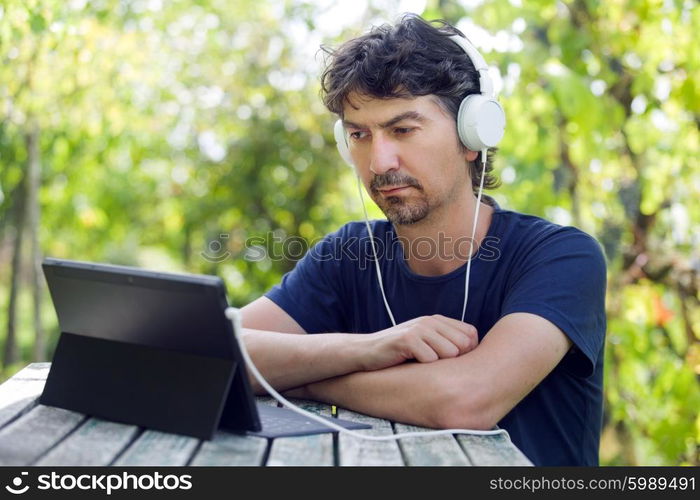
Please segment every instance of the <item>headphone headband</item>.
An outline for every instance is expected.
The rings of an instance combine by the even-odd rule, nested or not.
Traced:
[[[475,68],[479,74],[480,93],[486,97],[493,98],[494,94],[493,84],[488,71],[488,66],[482,56],[471,42],[467,38],[455,34],[448,37],[462,49],[470,59]]]

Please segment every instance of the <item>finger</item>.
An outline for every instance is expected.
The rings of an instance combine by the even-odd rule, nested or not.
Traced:
[[[476,328],[473,325],[460,320],[445,316],[437,314],[430,316],[435,320],[447,325],[453,326],[454,327],[465,331],[469,331]]]
[[[412,354],[412,358],[421,363],[427,363],[436,361],[440,359],[439,355],[429,344],[424,341],[423,337],[416,337],[410,344],[410,350]]]
[[[437,354],[440,359],[457,357],[461,353],[461,349],[457,342],[449,337],[450,336],[438,331],[428,331],[423,334],[423,341]],[[460,336],[459,332],[450,334],[454,337],[458,337]]]
[[[435,331],[442,336],[455,346],[458,350],[458,354],[463,354],[473,349],[476,345],[477,337],[475,329],[469,325],[455,326],[451,324],[439,323]]]
[[[473,325],[467,324],[450,318],[443,317],[439,318],[435,318],[436,322],[435,330],[459,348],[459,354],[463,354],[470,351],[475,348],[478,343],[478,335],[476,329]]]

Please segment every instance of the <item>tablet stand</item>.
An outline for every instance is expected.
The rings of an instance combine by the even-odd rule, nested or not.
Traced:
[[[41,403],[111,420],[210,440],[219,426],[226,403],[237,364],[235,360],[188,354],[176,351],[63,332],[60,337],[44,390],[40,398]]]

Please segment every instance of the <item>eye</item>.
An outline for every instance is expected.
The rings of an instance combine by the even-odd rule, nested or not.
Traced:
[[[398,135],[404,135],[409,133],[413,131],[415,129],[411,127],[397,127],[395,128],[394,129],[394,133]]]
[[[367,137],[368,133],[365,131],[360,130],[356,130],[349,133],[349,136],[351,140],[357,141]]]

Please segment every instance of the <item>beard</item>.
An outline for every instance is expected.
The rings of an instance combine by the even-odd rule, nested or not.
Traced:
[[[393,197],[374,199],[389,221],[397,225],[409,225],[414,224],[424,219],[430,213],[430,207],[425,197],[415,200],[409,200],[396,196],[391,196]]]
[[[369,187],[370,194],[372,198],[382,211],[390,222],[399,225],[411,225],[423,220],[430,212],[432,207],[420,183],[410,176],[392,171],[382,175],[375,175],[371,181]],[[406,195],[386,197],[379,192],[379,188],[388,186],[410,186],[416,189],[416,194],[410,193]]]

